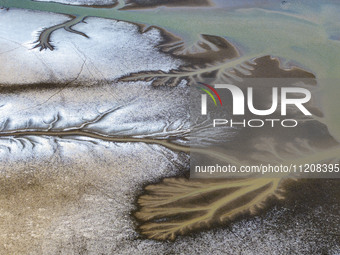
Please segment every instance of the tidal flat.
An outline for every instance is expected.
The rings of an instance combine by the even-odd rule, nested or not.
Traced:
[[[219,1],[122,1],[60,1],[0,0],[0,41],[0,254],[193,254],[268,254],[339,254],[340,244],[338,229],[340,194],[338,179],[299,179],[289,175],[279,178],[255,179],[189,179],[191,153],[229,163],[320,162],[339,163],[340,150],[338,109],[339,25],[337,11],[340,6],[332,1],[321,3],[315,1],[291,2],[241,1],[234,3]],[[294,130],[278,129],[222,128],[214,133],[207,120],[193,119],[190,110],[190,97],[193,86],[208,79],[213,83],[233,83],[243,89],[251,85],[261,90],[259,107],[267,107],[271,100],[265,85],[253,82],[258,78],[278,79],[276,86],[302,86],[312,91],[312,99],[305,107],[314,114],[307,118],[297,111],[291,111],[288,117],[299,119],[300,126]],[[218,141],[228,145],[222,150],[204,151],[201,146]]]

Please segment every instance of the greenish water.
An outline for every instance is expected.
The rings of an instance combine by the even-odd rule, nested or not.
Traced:
[[[0,6],[12,8],[19,8],[64,14],[83,17],[96,17],[113,19],[161,27],[180,37],[187,43],[196,41],[200,34],[207,34],[221,36],[229,40],[238,48],[243,59],[250,59],[266,55],[270,55],[289,60],[299,66],[314,73],[319,80],[320,88],[319,93],[322,103],[322,110],[325,115],[320,121],[326,124],[334,137],[340,141],[340,119],[338,115],[340,91],[340,76],[339,72],[340,62],[340,40],[339,32],[340,25],[338,15],[340,9],[338,5],[331,1],[327,3],[326,1],[312,8],[310,2],[306,1],[306,8],[300,7],[297,12],[252,8],[235,10],[230,11],[227,7],[222,8],[162,8],[146,10],[118,10],[122,5],[122,0],[117,8],[97,8],[66,5],[56,3],[38,2],[27,0],[0,0]]]

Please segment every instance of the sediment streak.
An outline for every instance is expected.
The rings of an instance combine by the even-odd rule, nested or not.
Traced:
[[[161,145],[169,149],[176,151],[180,151],[188,153],[190,152],[190,147],[172,143],[167,139],[159,139],[145,138],[123,137],[119,137],[109,136],[97,133],[89,132],[80,130],[64,131],[45,131],[39,130],[29,131],[19,130],[21,131],[4,132],[0,133],[0,137],[7,137],[30,136],[50,136],[59,137],[76,136],[80,136],[98,139],[105,141],[114,142],[124,143],[133,142],[131,143],[140,142],[150,144],[156,144]]]

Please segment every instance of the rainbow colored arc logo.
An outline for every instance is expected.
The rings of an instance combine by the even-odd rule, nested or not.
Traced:
[[[222,101],[220,96],[217,92],[216,89],[215,89],[210,85],[202,82],[198,82],[198,84],[200,84],[211,90],[217,97],[220,102],[221,106],[223,106]],[[203,91],[209,95],[211,97],[217,107],[217,103],[215,98],[212,93],[208,90],[200,87],[196,88],[199,89]]]
[[[219,101],[221,105],[222,106],[223,106],[222,101],[217,91],[210,85],[205,83],[199,82],[197,82],[201,85],[205,86],[208,89],[203,88],[199,87],[196,88],[199,89],[205,92],[211,97],[217,107],[217,103],[215,98],[212,93],[208,90],[209,89],[215,94]]]

